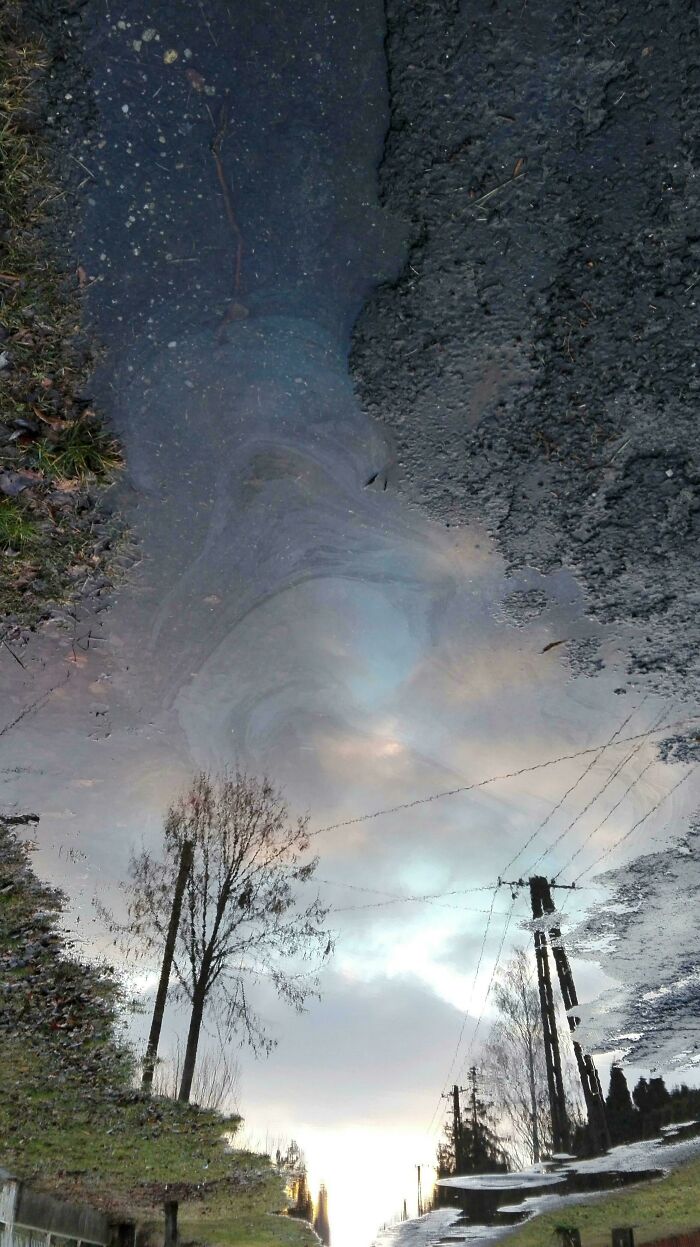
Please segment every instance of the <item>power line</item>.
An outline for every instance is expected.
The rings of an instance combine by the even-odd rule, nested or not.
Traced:
[[[563,796],[521,848],[510,860],[504,868],[503,873],[512,865],[562,805],[567,798],[590,772],[596,764],[604,751],[610,747],[634,741],[639,743],[614,770],[612,774],[598,792],[554,843],[558,842],[568,832],[605,790],[615,776],[638,750],[644,741],[661,729],[661,724],[659,719],[654,727],[642,733],[636,733],[629,737],[619,736],[646,698],[639,702],[615,730],[610,738],[600,746],[589,748],[567,758],[560,758],[539,766],[552,765],[556,761],[568,760],[572,757],[594,754],[591,761],[574,783],[567,790]],[[470,1042],[467,1056],[465,1060],[469,1059],[498,969],[511,919],[516,898],[515,894],[506,920],[498,952],[480,1015]],[[485,927],[482,943],[470,995],[473,999],[494,909],[498,886],[493,893]],[[469,1014],[465,1012],[456,1047],[444,1086],[448,1083],[458,1055],[464,1035]],[[430,1132],[438,1112],[442,1098],[442,1092],[432,1116],[428,1130]],[[677,724],[666,724],[663,730],[669,730]],[[482,784],[475,784],[470,787],[479,787],[491,781],[482,781]],[[540,767],[524,768],[519,773]],[[412,806],[420,802],[407,803]],[[538,863],[545,853],[537,859]],[[692,719],[685,722],[696,721]]]
[[[632,835],[634,831],[654,813],[660,806],[681,784],[685,782],[696,768],[692,766],[672,787],[669,791],[660,798],[651,809],[638,819],[632,827],[611,846],[606,849],[595,862],[579,874],[574,881],[574,885],[578,884],[578,880],[588,873],[601,861]],[[463,1070],[470,1058],[490,994],[499,966],[517,895],[516,893],[513,898],[504,928],[498,952],[480,1014],[476,1024],[462,1068]],[[653,758],[640,774],[628,787],[613,809],[598,826],[603,825],[633,787],[653,764]],[[573,857],[577,856],[584,846],[581,846]]]
[[[365,894],[388,898],[379,901],[339,907],[333,906],[333,912],[338,913],[410,903],[426,903],[460,912],[486,914],[488,910],[442,903],[444,898],[478,892],[491,891],[494,885],[480,885],[462,889],[454,889],[432,894],[401,894],[340,881],[327,880],[313,876],[309,882],[323,884],[324,886],[339,887]]]
[[[377,889],[337,880],[321,879],[314,875],[309,882],[321,883],[327,886],[341,887],[354,891],[402,900],[407,899],[424,899],[441,898],[451,896],[464,895],[470,893],[492,890],[493,884],[485,885],[479,885],[461,889],[455,889],[433,894],[429,894],[419,897],[410,897],[381,889]]]
[[[686,727],[698,721],[698,716],[694,716],[689,719],[680,720],[664,725],[663,729],[656,728],[615,740],[611,740],[595,746],[526,766],[451,789],[439,791],[424,797],[373,811],[334,823],[314,830],[307,833],[309,839],[331,831],[373,820],[386,815],[401,812],[446,798],[482,788],[492,784],[514,778],[559,764],[559,763],[602,752],[608,748],[639,740],[648,739],[660,730],[669,731]]]
[[[340,907],[332,906],[331,908],[333,913],[353,912],[394,906],[403,903],[425,902],[434,906],[451,910],[459,913],[488,914],[488,910],[441,903],[428,897],[412,896]]]
[[[66,673],[64,678],[53,685],[36,699],[22,710],[10,721],[0,729],[0,737],[2,737],[31,713],[42,706],[60,686],[66,683],[70,678],[72,673],[70,668]]]
[[[517,893],[513,893],[511,905],[507,915],[497,955],[487,989],[482,1006],[469,1046],[462,1069],[464,1069],[469,1061],[484,1014],[488,999],[497,974],[508,930],[510,926],[517,897]]]
[[[569,824],[539,856],[524,873],[530,875],[548,853],[552,852],[599,799],[614,781],[628,763],[637,755],[644,745],[644,741],[640,741],[613,769],[603,784],[589,800],[580,812],[573,818]],[[652,758],[640,775],[630,785],[624,795],[637,783],[642,776],[657,759]],[[666,712],[665,710],[658,720],[656,726],[660,727]],[[606,817],[616,810],[617,804]]]
[[[640,781],[653,764],[653,759],[642,770],[628,785],[618,800],[608,812],[584,839],[565,864],[557,873],[555,880],[566,870],[567,870],[597,833],[613,815],[631,791]]]
[[[435,1120],[441,1106],[443,1095],[443,1089],[448,1083],[457,1060],[469,1014],[465,1010],[460,1031],[448,1072],[443,1082],[436,1106],[427,1129],[427,1134],[431,1133]],[[495,900],[499,890],[498,883],[494,888],[483,937],[477,965],[470,992],[470,1001],[473,996],[480,969],[495,904]]]
[[[607,848],[592,864],[587,867],[573,880],[574,884],[578,884],[578,880],[595,868],[598,864],[613,852],[632,835],[634,831],[652,815],[696,770],[696,766],[692,766],[655,804],[655,805],[636,821],[630,829],[625,833],[612,845]]]
[[[519,851],[515,854],[503,868],[502,875],[504,875],[547,825],[555,813],[559,810],[566,800],[596,765],[605,750],[614,744],[615,740],[628,724],[635,713],[644,703],[646,696],[638,705],[634,707],[620,725],[615,730],[607,742],[598,749],[583,771],[567,790],[538,826],[531,834]]]

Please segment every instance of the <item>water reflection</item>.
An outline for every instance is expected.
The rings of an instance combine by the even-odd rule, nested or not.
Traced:
[[[316,828],[500,775],[510,778],[440,802],[339,829],[318,841],[324,890],[336,907],[337,956],[322,980],[323,1002],[304,1016],[288,1016],[265,983],[255,992],[281,1044],[265,1066],[244,1060],[239,1094],[252,1139],[292,1136],[305,1148],[313,1188],[328,1182],[334,1247],[363,1247],[390,1210],[413,1198],[413,1167],[433,1163],[435,1136],[425,1129],[467,1009],[472,1032],[502,940],[525,940],[501,896],[483,961],[479,953],[489,898],[484,889],[579,777],[590,756],[539,769],[539,765],[606,741],[630,715],[629,733],[644,733],[675,709],[626,685],[617,634],[588,624],[570,575],[508,577],[483,532],[442,529],[395,501],[393,450],[361,412],[346,371],[349,328],[366,292],[402,262],[405,227],[387,219],[377,200],[375,168],[386,123],[381,4],[283,6],[259,1],[232,16],[224,5],[204,21],[200,6],[169,3],[146,41],[138,5],[93,5],[89,21],[89,56],[101,131],[80,248],[92,278],[90,312],[109,349],[95,386],[125,445],[130,475],[118,498],[138,543],[139,558],[107,613],[81,611],[65,633],[47,628],[20,669],[4,654],[3,801],[40,814],[38,869],[69,891],[72,923],[91,952],[110,945],[91,908],[95,892],[116,904],[132,846],[159,844],[163,811],[196,767],[238,762],[281,783],[293,808],[311,811]],[[231,300],[231,246],[210,156],[214,114],[225,96],[230,104],[230,144],[222,148],[243,236],[245,319],[222,323]],[[625,770],[610,783],[608,807],[619,804],[602,842],[621,834],[670,787],[668,768],[654,762],[653,742],[642,742],[631,766],[645,772],[632,790]],[[535,850],[545,847],[599,790],[623,754],[602,755]],[[606,665],[597,680],[573,681],[558,642],[601,641]],[[691,808],[692,796],[683,790],[645,830],[660,837]],[[576,968],[582,996],[612,983],[586,962]],[[594,804],[574,834],[582,843],[602,811]],[[183,1019],[173,1008],[165,1022],[170,1042]],[[563,867],[571,847],[568,841],[548,860]],[[404,903],[403,897],[455,892],[456,896]],[[214,94],[193,86],[189,65]],[[357,1207],[358,1156],[364,1195]]]
[[[660,1176],[697,1156],[697,1141],[699,1125],[697,1121],[687,1125],[685,1142],[680,1134],[616,1148],[605,1157],[589,1161],[556,1160],[515,1173],[494,1175],[478,1175],[442,1180],[434,1189],[432,1209],[418,1220],[399,1221],[382,1232],[376,1240],[376,1247],[405,1247],[452,1242],[487,1243],[507,1238],[508,1231],[537,1213],[561,1211],[561,1223],[571,1225],[577,1223],[576,1209],[567,1210],[580,1196],[598,1191],[613,1192]]]

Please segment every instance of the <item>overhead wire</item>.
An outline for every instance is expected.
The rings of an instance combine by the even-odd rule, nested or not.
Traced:
[[[471,886],[467,888],[453,889],[438,893],[428,894],[422,897],[410,897],[381,889],[376,889],[343,881],[322,879],[314,875],[310,882],[321,883],[328,886],[336,886],[359,892],[398,899],[427,899],[431,897],[439,898],[454,896],[483,891],[491,891],[494,885],[492,884]]]
[[[643,815],[635,822],[631,828],[601,853],[597,859],[577,875],[573,881],[576,885],[579,880],[596,867],[600,862],[604,860],[622,844],[654,813],[664,804],[681,785],[687,781],[697,768],[696,764],[685,772],[669,790]]]
[[[461,912],[486,914],[489,910],[443,903],[445,898],[479,892],[491,891],[495,884],[479,885],[461,889],[453,889],[430,894],[401,894],[336,880],[328,880],[313,876],[308,882],[323,884],[324,886],[339,887],[365,894],[388,898],[379,901],[347,906],[331,906],[334,913],[348,912],[372,908],[378,908],[399,904],[424,903]]]
[[[548,854],[552,852],[598,801],[625,767],[640,751],[644,745],[645,741],[640,741],[634,747],[612,770],[602,785],[590,799],[583,808],[558,835],[553,842],[542,851],[525,873],[530,874]],[[657,759],[653,758],[641,773],[629,786],[625,793],[630,791]],[[655,726],[660,727],[667,713],[664,709]],[[617,805],[610,812],[614,812]]]
[[[579,752],[576,756],[593,753],[593,757],[582,773],[569,787],[557,803],[503,869],[503,874],[507,871],[546,825],[570,795],[588,775],[608,748],[633,741],[638,743],[616,767],[599,790],[554,842],[558,844],[603,793],[631,758],[639,751],[644,741],[662,729],[669,730],[673,725],[661,725],[666,709],[651,729],[625,737],[619,737],[633,716],[646,700],[645,696],[628,714],[606,742],[599,746]],[[491,990],[497,974],[517,895],[514,892],[512,904],[506,919],[499,948],[480,1014],[470,1041],[465,1064],[468,1060],[475,1043]],[[491,920],[494,910],[497,887],[493,894],[471,991],[473,997],[480,969]],[[465,1012],[457,1044],[444,1086],[448,1084],[462,1043],[468,1017]],[[443,1097],[442,1092],[428,1128],[429,1133],[432,1128]],[[536,860],[536,865],[546,856],[553,846],[549,846]]]
[[[469,1045],[465,1059],[463,1063],[462,1070],[467,1067],[481,1025],[490,994],[498,972],[507,934],[510,926],[517,897],[517,892],[513,892],[511,905],[507,915],[498,951],[484,999]]]
[[[386,807],[318,828],[308,833],[310,838],[335,830],[360,824],[387,815],[400,812],[452,796],[482,788],[494,783],[517,777],[582,757],[593,755],[588,765],[504,868],[504,872],[511,866],[563,805],[567,798],[587,776],[607,749],[633,742],[643,742],[663,730],[669,731],[696,723],[698,716],[655,727],[626,737],[619,736],[645,699],[642,700],[626,717],[608,740],[600,744],[493,776],[448,790],[444,790],[392,806]],[[360,906],[341,907],[334,912],[343,912],[355,909],[376,908],[391,904],[418,901],[435,902],[458,891],[426,895],[422,897],[401,897],[346,883],[347,888],[389,897],[386,901]],[[498,951],[482,1008],[469,1047],[471,1052],[499,966],[517,895],[515,894],[507,915]],[[490,906],[487,911],[465,911],[486,913],[487,917],[471,989],[473,997],[480,972],[501,878],[493,889]],[[612,780],[638,750],[633,750],[615,769],[603,786],[554,843],[559,842],[607,788]],[[459,1055],[469,1015],[465,1012],[447,1075],[442,1087],[448,1084]],[[443,1096],[441,1092],[428,1127],[429,1134],[440,1108]],[[653,811],[649,811],[618,843],[622,843]],[[488,884],[459,892],[491,890]],[[594,866],[590,866],[577,877],[575,883]],[[551,847],[537,859],[538,863],[551,849]],[[332,886],[333,881],[318,880]]]
[[[516,769],[509,772],[498,774],[451,789],[438,791],[434,793],[389,807],[385,807],[346,819],[309,831],[307,835],[309,839],[331,831],[363,823],[387,815],[402,812],[449,797],[472,791],[556,765],[562,762],[569,761],[592,754],[596,754],[610,748],[634,741],[646,739],[654,735],[660,730],[671,730],[684,728],[698,721],[699,715],[664,725],[663,729],[655,728],[607,742]]]
[[[530,835],[525,843],[503,868],[502,874],[504,875],[542,831],[568,798],[596,765],[605,750],[613,744],[617,736],[622,732],[636,712],[646,700],[646,695],[630,712],[619,726],[614,731],[608,741],[599,747],[583,771],[564,793],[560,799]]]
[[[360,911],[389,907],[404,903],[424,902],[445,909],[461,913],[488,914],[489,910],[454,905],[449,903],[445,904],[427,897],[410,896],[406,897],[346,906],[332,906],[332,913],[340,913]]]
[[[473,996],[482,961],[499,886],[498,883],[494,888],[483,936],[476,969],[473,979],[470,994],[470,1000]],[[441,1087],[446,1087],[456,1063],[469,1016],[468,1012],[464,1011],[461,1027],[448,1072]],[[430,1134],[439,1111],[443,1096],[442,1089],[428,1126],[426,1133]]]
[[[587,835],[554,877],[556,881],[571,865],[601,829],[609,820],[633,789],[642,779],[646,773],[654,763],[654,758],[647,763],[639,774],[632,779],[618,800],[597,824]]]

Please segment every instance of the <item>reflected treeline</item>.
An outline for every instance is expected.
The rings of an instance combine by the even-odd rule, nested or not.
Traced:
[[[438,1177],[513,1172],[550,1158],[556,1151],[552,1133],[540,1005],[534,971],[525,949],[519,949],[504,967],[492,993],[497,1015],[480,1054],[480,1065],[468,1067],[466,1087],[455,1084],[446,1097],[449,1107],[442,1140],[438,1144],[436,1162]],[[617,1145],[657,1138],[666,1126],[700,1120],[700,1090],[684,1083],[668,1088],[663,1076],[640,1077],[631,1092],[622,1065],[613,1063],[604,1104],[611,1143]],[[580,1158],[595,1154],[584,1113],[576,1065],[564,1048],[562,1059],[572,1153]]]
[[[289,1189],[292,1202],[288,1212],[289,1216],[306,1221],[312,1225],[321,1242],[328,1247],[331,1241],[328,1207],[328,1193],[325,1184],[321,1184],[315,1202],[309,1187],[305,1157],[294,1140],[283,1156],[279,1149],[277,1155],[277,1164],[289,1174]]]

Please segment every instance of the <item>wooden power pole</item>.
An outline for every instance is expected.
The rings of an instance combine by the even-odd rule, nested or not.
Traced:
[[[455,1164],[455,1173],[459,1175],[462,1171],[463,1149],[463,1135],[461,1115],[460,1096],[460,1090],[459,1085],[455,1084],[452,1091],[453,1111],[453,1126],[454,1142]]]
[[[570,1147],[570,1133],[563,1080],[555,1006],[550,971],[545,931],[537,926],[534,932],[534,939],[540,1001],[553,1141],[555,1152],[568,1152]],[[537,920],[544,917],[544,901],[538,877],[529,879],[533,919]]]
[[[591,1056],[583,1052],[580,1042],[574,1037],[581,1018],[570,1011],[579,1004],[570,964],[562,942],[560,927],[554,925],[549,928],[549,935],[572,1040],[587,1112],[589,1133],[594,1154],[600,1154],[611,1148],[611,1143],[602,1089],[598,1073]],[[549,882],[543,877],[535,877],[530,880],[531,889],[535,885],[545,914],[555,914],[555,909]]]
[[[455,1083],[451,1091],[444,1093],[443,1098],[452,1101],[453,1136],[455,1169],[455,1174],[459,1175],[465,1172],[464,1141],[464,1134],[461,1111],[460,1094],[466,1090]]]
[[[185,887],[192,867],[195,846],[191,840],[185,840],[182,846],[180,857],[180,863],[173,896],[172,908],[164,950],[163,958],[142,1074],[142,1090],[151,1091],[159,1042],[166,1002]]]

